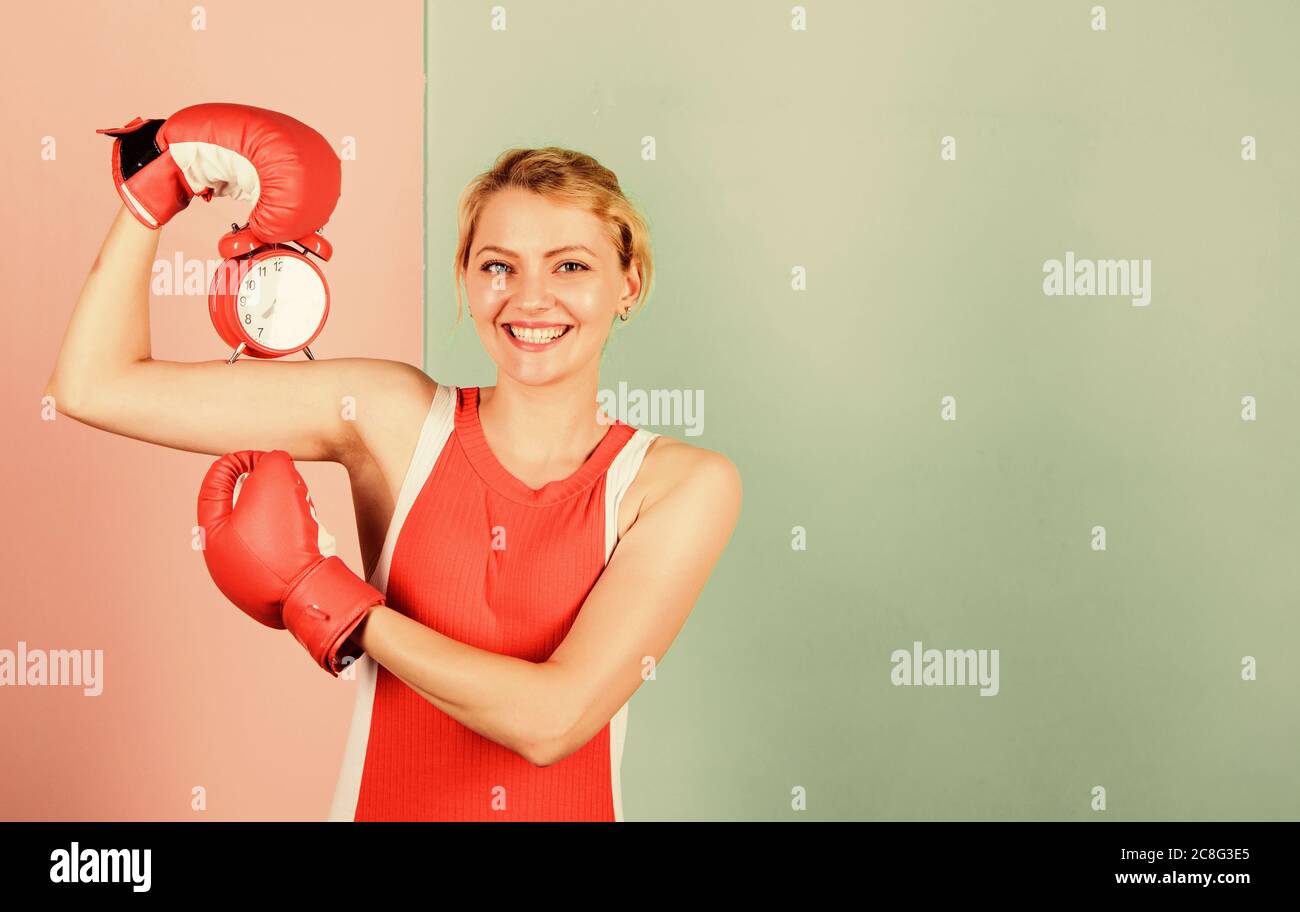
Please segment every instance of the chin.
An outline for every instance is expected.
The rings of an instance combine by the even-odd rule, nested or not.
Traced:
[[[543,387],[555,382],[568,374],[565,372],[549,368],[544,369],[537,365],[520,365],[516,359],[510,359],[505,361],[498,361],[497,366],[499,371],[521,386],[534,387]]]

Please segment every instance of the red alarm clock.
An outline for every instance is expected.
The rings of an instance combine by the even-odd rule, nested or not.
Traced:
[[[228,361],[232,364],[242,354],[265,359],[281,357],[301,351],[311,360],[315,359],[308,346],[321,332],[329,312],[329,290],[324,275],[308,254],[328,260],[332,252],[329,244],[317,233],[297,241],[298,247],[288,243],[262,244],[248,231],[232,225],[232,232],[223,237],[218,248],[225,258],[213,276],[209,292],[209,312],[214,327],[221,338],[234,349]]]

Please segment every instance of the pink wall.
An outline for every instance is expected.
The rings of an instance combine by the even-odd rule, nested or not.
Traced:
[[[297,4],[231,0],[206,5],[206,28],[195,30],[192,2],[61,2],[13,5],[6,10],[7,51],[0,58],[4,95],[4,269],[4,519],[0,526],[4,584],[0,649],[103,649],[103,694],[94,698],[68,687],[0,687],[0,820],[195,819],[321,819],[327,814],[355,686],[320,672],[289,636],[256,625],[217,593],[191,540],[197,487],[211,459],[112,436],[68,420],[42,421],[41,394],[78,291],[120,203],[108,177],[110,141],[93,131],[205,101],[238,101],[289,113],[318,129],[341,151],[346,137],[355,137],[356,159],[343,162],[343,195],[327,230],[337,255],[326,267],[335,307],[314,350],[319,357],[369,356],[420,363],[422,331],[422,4],[384,3],[382,17],[342,0]],[[205,295],[154,296],[152,308],[154,357],[202,361],[225,354],[207,318]],[[216,259],[215,239],[248,209],[228,200],[195,203],[162,231],[159,259]],[[344,559],[361,568],[346,475],[338,465],[300,465]],[[191,810],[191,789],[207,791],[207,811]]]

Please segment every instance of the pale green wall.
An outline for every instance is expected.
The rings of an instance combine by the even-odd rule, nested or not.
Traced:
[[[494,374],[469,324],[451,333],[455,200],[463,185],[509,145],[564,145],[591,153],[612,169],[650,218],[658,260],[658,284],[646,311],[618,333],[607,354],[604,385],[705,390],[705,433],[691,441],[726,453],[741,469],[747,490],[741,527],[656,681],[634,697],[623,781],[628,819],[1252,819],[1300,817],[1300,592],[1295,555],[1300,542],[1300,323],[1296,287],[1300,3],[1110,2],[1105,32],[1092,30],[1088,2],[810,2],[807,32],[790,29],[792,2],[507,2],[508,30],[490,30],[491,4],[436,0],[428,5],[427,370],[442,382],[491,385]],[[892,687],[890,654],[912,644],[1000,650],[1000,694],[984,698],[968,687]],[[1117,297],[1045,297],[1041,266],[1070,249],[1079,257],[1151,259],[1154,295],[1146,308]],[[942,396],[956,396],[958,421],[939,420]],[[1241,161],[1242,136],[1257,137],[1258,161]],[[957,161],[939,159],[942,136],[957,138]],[[793,266],[808,268],[807,292],[790,289]],[[791,550],[793,526],[808,528],[808,551]],[[794,786],[808,789],[808,811],[789,809]],[[1108,550],[1091,550],[1092,526],[1107,527]],[[1258,659],[1258,681],[1241,680],[1242,657]],[[1240,420],[1245,395],[1257,397],[1258,421]],[[1091,810],[1090,789],[1107,788],[1107,811]],[[657,140],[657,161],[640,158],[645,135]]]

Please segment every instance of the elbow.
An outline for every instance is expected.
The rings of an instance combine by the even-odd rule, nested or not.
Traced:
[[[47,380],[42,393],[43,400],[48,400],[60,414],[71,416],[72,401],[70,396],[64,394],[67,384],[59,380],[56,373]]]
[[[53,376],[46,383],[43,393],[43,398],[48,398],[57,412],[71,418],[80,419],[87,414],[86,397],[79,384],[69,382]]]
[[[59,413],[83,422],[94,421],[114,399],[113,385],[121,372],[110,373],[100,369],[92,370],[82,367],[58,366],[52,373],[45,386],[43,395],[50,398],[54,407]]]
[[[523,756],[532,765],[539,768],[545,768],[557,763],[568,757],[574,750],[568,749],[556,743],[553,743],[544,747],[531,750]]]
[[[569,756],[574,751],[566,747],[564,742],[555,740],[530,744],[523,754],[524,758],[532,765],[540,768],[544,768],[557,763]]]
[[[530,743],[521,748],[519,752],[522,757],[535,767],[542,768],[548,767],[557,761],[552,752],[540,745]]]
[[[519,749],[520,755],[532,765],[541,768],[547,767],[559,762],[573,752],[567,748],[565,739],[561,736],[534,735],[527,738]]]
[[[576,740],[576,726],[573,715],[559,712],[541,712],[530,727],[530,731],[522,738],[518,753],[532,765],[545,768],[564,760],[583,745]]]

